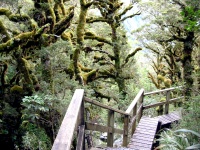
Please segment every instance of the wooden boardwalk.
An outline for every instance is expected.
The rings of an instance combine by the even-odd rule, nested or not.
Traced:
[[[142,117],[132,137],[128,146],[128,148],[142,150],[148,150],[152,149],[153,144],[155,136],[156,133],[159,128],[159,120],[156,118],[154,118]]]
[[[169,110],[169,105],[173,103],[178,102],[184,98],[181,93],[178,97],[170,98],[170,93],[174,90],[182,90],[182,87],[179,86],[155,91],[146,93],[142,88],[137,94],[128,107],[126,111],[119,110],[110,106],[101,103],[95,100],[85,97],[84,89],[76,89],[67,110],[51,150],[71,150],[72,143],[74,142],[74,135],[77,135],[77,145],[76,150],[83,150],[86,148],[85,131],[87,130],[91,131],[106,132],[108,136],[107,137],[107,150],[112,149],[116,149],[113,147],[114,143],[114,135],[118,134],[122,135],[122,150],[151,150],[159,144],[155,139],[159,139],[159,134],[158,130],[161,128],[168,128],[172,122],[176,122],[182,117],[177,113],[172,113],[168,114]],[[102,125],[97,123],[92,123],[85,119],[86,114],[85,107],[85,103],[89,103],[98,107],[108,110],[107,120],[107,124]],[[143,115],[143,111],[148,109],[157,107],[158,106],[164,106],[165,109],[164,112],[166,115],[159,116],[154,118],[144,117]],[[146,96],[157,94],[165,95],[167,101],[151,104],[145,106],[143,102]],[[116,113],[120,114],[124,121],[123,124],[123,128],[115,128],[115,115]],[[91,147],[87,145],[88,149]]]
[[[181,119],[181,117],[180,112],[173,112],[168,114],[167,114],[155,117],[155,118],[159,119],[159,120],[161,123],[161,128],[169,128],[171,124],[172,123],[176,122]]]
[[[181,119],[181,117],[178,112],[172,112],[172,113],[155,117],[156,118],[142,117],[132,137],[128,146],[128,148],[135,150],[152,150],[154,146],[155,142],[155,137],[157,132],[162,128],[169,127],[171,123],[175,122]]]

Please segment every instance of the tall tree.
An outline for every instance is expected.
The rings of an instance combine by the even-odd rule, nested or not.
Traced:
[[[2,108],[0,111],[0,143],[7,149],[14,149],[15,145],[21,146],[22,138],[22,132],[19,131],[22,123],[22,115],[24,107],[21,104],[24,96],[30,96],[40,90],[46,90],[50,91],[49,94],[54,94],[53,73],[51,63],[50,54],[52,52],[47,52],[45,48],[60,40],[61,36],[70,25],[74,15],[74,7],[66,7],[63,0],[59,1],[47,0],[19,1],[3,1],[0,10],[0,51],[1,55],[0,68],[1,83],[0,86],[0,107]],[[53,128],[58,122],[57,120],[53,126],[47,126],[40,120],[37,126],[45,129],[48,136],[53,140]],[[34,67],[41,63],[42,64],[43,70],[39,79]],[[44,113],[41,113],[41,118],[49,119],[50,116]],[[39,84],[43,81],[47,83],[45,87],[41,88]],[[57,112],[54,108],[52,115]],[[29,119],[32,124],[33,120]]]
[[[185,93],[187,100],[191,95],[191,89],[193,85],[193,80],[192,73],[194,69],[192,63],[192,54],[194,50],[195,42],[195,40],[198,36],[197,31],[198,33],[199,23],[198,25],[199,17],[199,2],[195,3],[186,1],[172,0],[171,2],[163,0],[158,2],[156,0],[155,3],[150,2],[151,6],[150,15],[151,13],[150,19],[154,21],[152,23],[155,25],[151,25],[152,29],[153,29],[151,33],[148,30],[148,33],[150,33],[151,39],[158,43],[163,43],[169,45],[171,45],[171,49],[173,49],[178,43],[178,45],[182,45],[182,49],[180,46],[179,56],[178,54],[178,59],[175,52],[174,57],[175,58],[177,58],[176,61],[180,61],[182,63],[183,71],[183,77],[185,84]]]

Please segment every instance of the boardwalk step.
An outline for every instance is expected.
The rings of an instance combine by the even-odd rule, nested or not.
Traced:
[[[159,124],[159,120],[158,118],[154,118],[142,117],[132,137],[131,138],[130,142],[128,146],[128,148],[138,150],[151,150],[153,146],[155,135],[157,131]]]
[[[159,119],[159,120],[161,123],[161,128],[168,127],[172,124],[171,123],[177,122],[177,121],[181,119],[181,115],[180,112],[173,112],[171,113],[155,117],[153,118]]]

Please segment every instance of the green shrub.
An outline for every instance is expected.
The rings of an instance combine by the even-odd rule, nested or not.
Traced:
[[[24,149],[37,150],[49,150],[49,147],[51,147],[51,143],[50,140],[46,134],[44,130],[45,129],[40,128],[35,125],[31,123],[28,123],[25,128],[26,128],[27,132],[25,134],[22,138],[22,141]]]
[[[200,149],[200,145],[198,143],[198,139],[200,138],[200,134],[194,131],[186,129],[180,129],[175,131],[168,129],[161,133],[160,138],[158,140],[160,143],[159,147],[157,147],[157,149],[166,150],[181,150],[194,149],[196,146],[196,149]]]

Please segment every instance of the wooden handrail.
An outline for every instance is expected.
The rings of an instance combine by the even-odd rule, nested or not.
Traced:
[[[133,109],[138,101],[140,100],[141,96],[143,96],[144,92],[144,89],[141,89],[137,95],[129,106],[127,110],[126,109],[126,113],[130,114]]]
[[[63,120],[51,150],[71,150],[71,145],[75,131],[78,131],[78,141],[79,145],[76,148],[76,150],[80,150],[84,149],[85,145],[84,141],[85,137],[85,130],[90,130],[103,132],[107,132],[108,135],[107,146],[112,147],[113,145],[114,133],[123,134],[123,143],[122,145],[126,147],[128,143],[129,136],[132,135],[136,128],[137,122],[139,122],[142,116],[144,108],[146,109],[158,106],[165,105],[165,113],[168,113],[169,109],[169,104],[176,102],[185,97],[181,97],[170,99],[170,91],[175,90],[173,89],[181,88],[181,86],[175,87],[156,91],[145,93],[143,88],[138,93],[125,112],[111,107],[90,99],[85,97],[84,96],[84,89],[78,89],[76,90],[68,107],[68,109]],[[107,126],[85,122],[84,117],[84,102],[87,102],[108,110],[108,119]],[[166,102],[160,102],[153,104],[143,106],[143,99],[148,95],[158,94],[159,93],[166,92]],[[124,125],[123,129],[118,129],[114,128],[114,113],[118,113],[122,115],[124,119]],[[129,133],[129,128],[131,130]]]
[[[92,100],[86,97],[84,97],[84,101],[86,101],[87,102],[95,105],[105,109],[111,110],[120,114],[125,115],[129,115],[129,114],[125,112],[111,107],[103,104],[94,100]]]
[[[148,105],[144,106],[143,105],[143,109],[147,109],[159,106],[165,105],[166,104],[166,100],[165,102],[160,102]],[[184,96],[180,96],[182,97],[174,98],[169,100],[169,104],[176,102],[184,98]]]
[[[160,90],[155,91],[146,93],[144,93],[144,96],[156,94],[168,91],[170,91],[181,88],[183,86],[177,86],[179,87],[174,87]]]
[[[77,120],[79,117],[79,113],[82,103],[82,102],[84,91],[83,89],[77,89],[75,92],[69,105],[66,113],[63,120],[59,130],[56,138],[53,145],[52,150],[69,150],[71,149],[71,145],[73,138],[74,132],[76,128]]]

